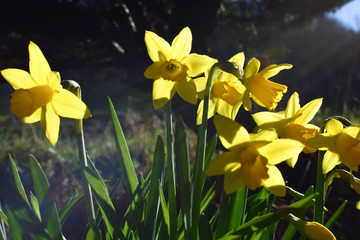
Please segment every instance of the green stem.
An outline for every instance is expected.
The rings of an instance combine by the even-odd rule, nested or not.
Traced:
[[[322,169],[323,159],[325,152],[326,151],[320,151],[319,149],[318,154],[317,172],[316,183],[316,191],[317,195],[315,197],[314,219],[314,221],[319,222],[317,223],[323,224],[323,219],[324,211],[323,213],[325,198],[325,174],[323,174]]]
[[[175,174],[174,151],[173,132],[172,119],[171,104],[170,100],[166,105],[166,125],[167,159],[168,182],[168,191],[169,211],[170,233],[170,239],[177,239],[177,216],[176,195]]]
[[[93,201],[91,193],[91,188],[84,175],[83,171],[81,171],[82,175],[82,185],[84,193],[85,204],[88,221],[88,222],[91,228],[92,227],[96,225],[96,220],[94,208]],[[81,164],[82,169],[83,169],[88,166],[87,165],[87,161],[85,145],[84,137],[83,132],[83,128],[82,119],[77,119],[76,122],[76,134],[78,147],[79,157]]]

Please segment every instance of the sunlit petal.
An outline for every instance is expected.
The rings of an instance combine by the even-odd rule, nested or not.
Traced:
[[[46,109],[47,110],[43,111],[44,117],[41,118],[41,125],[46,135],[46,136],[52,145],[54,145],[57,143],[59,132],[60,123],[60,119],[59,117],[53,109],[51,104],[49,104],[45,107]]]
[[[268,168],[268,172],[269,178],[262,180],[262,183],[265,188],[270,192],[276,196],[283,197],[286,195],[286,191],[285,182],[281,173],[277,167],[273,166],[269,166]]]
[[[153,84],[153,104],[155,109],[159,109],[165,105],[173,96],[175,92],[175,84],[173,81],[165,80],[161,78],[156,80],[155,80]]]
[[[90,117],[91,115],[90,111],[84,102],[82,101],[75,95],[69,91],[65,89],[63,89],[58,93],[54,94],[52,104],[55,111],[57,115],[64,117],[76,119],[84,119]]]
[[[236,112],[235,114],[233,113],[234,107],[223,100],[222,99],[218,99],[218,103],[219,103],[217,111],[217,113],[221,115],[231,119],[234,120],[236,115]]]
[[[245,60],[244,52],[240,52],[229,59],[229,62],[234,62],[238,64],[240,69],[243,69]]]
[[[242,99],[243,104],[244,108],[246,111],[250,111],[252,107],[252,103],[250,97],[250,89],[247,88]]]
[[[23,70],[18,69],[8,68],[9,69],[2,70],[1,73],[4,78],[8,81],[15,90],[22,88],[22,89],[26,89],[34,87],[37,85],[35,81],[31,77],[29,73]]]
[[[249,135],[246,129],[242,126],[236,122],[230,119],[220,115],[216,115],[214,118],[214,123],[217,131],[219,135],[220,140],[224,147],[228,149],[232,147],[233,146],[249,141]]]
[[[255,58],[251,58],[246,65],[244,72],[244,76],[245,80],[250,78],[252,77],[259,71],[260,67],[260,61]]]
[[[188,76],[192,77],[196,77],[203,73],[207,72],[211,67],[213,64],[217,62],[217,60],[211,58],[205,55],[201,55],[193,53],[185,57],[181,62],[181,63],[186,65],[189,69],[187,72]]]
[[[234,151],[229,151],[223,153],[217,157],[212,161],[210,163],[207,169],[206,170],[206,176],[222,175],[227,172],[234,168],[238,169],[241,165],[239,161],[238,160],[238,152]]]
[[[30,59],[29,64],[30,73],[34,80],[35,81],[36,81],[38,85],[41,85],[48,84],[47,79],[48,73],[52,71],[47,61],[39,47],[34,43],[32,42],[31,41],[28,47]]]
[[[268,144],[258,149],[258,150],[260,154],[268,159],[269,164],[275,165],[290,158],[298,155],[303,149],[304,145],[298,141],[289,139],[277,139],[279,140],[275,140]]]
[[[328,150],[329,151],[326,151],[325,155],[324,155],[322,168],[323,174],[327,174],[330,171],[337,165],[340,163],[339,160],[339,154],[333,152]]]
[[[205,77],[197,77],[199,78],[195,78],[194,81],[196,88],[197,94],[197,98],[202,99],[204,98],[204,93],[206,86],[207,78]]]
[[[299,95],[297,92],[294,92],[289,99],[287,105],[285,113],[285,118],[289,118],[295,116],[296,113],[300,110]]]
[[[164,57],[165,55],[166,60],[170,60],[170,55],[171,49],[170,44],[162,38],[153,32],[149,31],[145,31],[145,42],[149,56],[152,60],[154,62],[160,61],[161,60],[159,57],[159,53],[160,51]]]
[[[251,141],[263,141],[270,142],[276,139],[277,137],[277,132],[272,129],[265,129],[267,130],[262,130],[261,132],[254,134],[250,134],[250,137]]]
[[[208,119],[212,117],[216,112],[216,107],[218,100],[216,99],[210,99],[209,104],[208,111],[208,115],[207,117]],[[204,104],[204,100],[203,100],[199,103],[197,113],[197,123],[198,125],[202,123],[203,111]]]
[[[265,112],[258,112],[254,114],[252,114],[252,116],[255,122],[258,126],[261,126],[267,123],[273,123],[278,122],[284,119],[284,116],[280,114],[273,112],[267,112],[263,111]]]
[[[41,114],[42,108],[37,109],[32,115],[31,115],[27,117],[25,117],[23,118],[25,123],[29,124],[34,123],[40,121],[41,117]]]
[[[324,148],[332,150],[336,149],[336,137],[331,136],[323,134],[319,135],[317,135],[306,140],[305,143],[309,146],[317,149]]]
[[[336,135],[342,132],[343,130],[343,126],[341,122],[335,119],[332,119],[327,122],[325,127],[327,132],[331,135]]]
[[[196,86],[192,79],[187,82],[185,81],[178,82],[178,80],[175,84],[177,92],[184,100],[192,104],[196,104],[197,103],[197,99]]]
[[[144,76],[149,79],[153,79],[155,80],[161,78],[160,67],[163,63],[159,61],[158,61],[156,62],[155,62],[147,68],[145,72],[144,71]]]
[[[173,40],[171,46],[171,59],[174,59],[181,60],[186,56],[190,54],[192,43],[192,35],[191,31],[188,27],[184,27],[180,32]]]
[[[265,78],[269,78],[276,75],[282,70],[287,69],[291,69],[292,67],[292,65],[290,64],[283,64],[275,65],[277,64],[272,64],[263,69],[259,74],[260,74]]]
[[[317,99],[313,100],[305,105],[298,111],[297,116],[299,116],[295,118],[294,123],[301,124],[306,124],[312,120],[320,108],[322,104],[322,98]]]

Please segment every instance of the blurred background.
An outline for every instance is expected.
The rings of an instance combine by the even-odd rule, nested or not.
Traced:
[[[122,0],[10,0],[2,2],[0,10],[0,69],[17,68],[28,70],[28,42],[33,41],[41,48],[53,71],[59,71],[63,80],[70,79],[75,80],[81,85],[83,98],[92,112],[93,117],[84,121],[85,133],[89,155],[96,163],[106,178],[119,174],[121,170],[114,170],[109,167],[119,153],[113,139],[107,100],[107,95],[112,99],[127,137],[129,147],[139,172],[148,172],[156,137],[163,134],[163,112],[154,110],[151,101],[152,80],[145,79],[143,72],[152,62],[148,56],[144,42],[144,30],[151,30],[170,42],[184,26],[189,26],[193,34],[193,52],[207,55],[224,61],[239,52],[245,52],[246,61],[253,57],[259,58],[264,68],[270,64],[290,63],[295,66],[274,77],[273,81],[288,85],[288,91],[276,110],[283,110],[288,99],[295,90],[300,94],[301,106],[318,97],[324,97],[323,107],[314,121],[318,124],[331,115],[342,115],[360,123],[360,64],[359,60],[360,46],[360,0],[222,0]],[[62,118],[59,143],[54,147],[47,143],[39,125],[25,125],[10,112],[9,100],[13,89],[0,75],[0,159],[5,160],[9,152],[23,166],[23,178],[27,179],[27,157],[32,152],[44,166],[60,203],[64,201],[80,187],[76,148],[73,136],[74,122]],[[313,171],[317,165],[308,158],[317,158],[306,154],[304,161],[299,161],[299,168],[292,169],[284,167],[284,176],[291,186],[300,191],[307,189],[310,183],[315,183]],[[189,127],[190,148],[195,146],[194,124],[197,106],[192,106],[175,97],[173,107],[176,116],[182,116]],[[329,204],[339,205],[343,199],[351,199],[348,213],[344,212],[342,221],[353,215],[358,219],[360,214],[353,211],[354,205],[359,198],[346,184],[336,181],[337,187],[333,198],[329,198]],[[347,223],[336,229],[344,239],[354,239],[357,230]],[[237,120],[251,131],[254,125],[248,113],[240,112]],[[119,202],[123,201],[121,191],[118,196]],[[264,110],[256,106],[253,111]]]

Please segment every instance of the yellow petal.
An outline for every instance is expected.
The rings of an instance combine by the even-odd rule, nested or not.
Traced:
[[[286,160],[286,162],[290,167],[294,168],[295,164],[297,163],[298,157],[299,156],[296,156],[292,157]]]
[[[219,133],[219,138],[224,147],[228,149],[232,147],[233,146],[241,144],[241,143],[249,141],[249,135],[246,129],[242,126],[236,122],[230,119],[220,115],[216,115],[214,118],[214,122],[218,135]]]
[[[323,174],[327,174],[330,171],[337,165],[339,164],[339,154],[333,152],[328,150],[325,154],[323,159],[323,163],[322,168]]]
[[[300,109],[299,96],[297,92],[294,92],[289,99],[287,105],[285,113],[285,118],[289,118],[295,116],[295,115]]]
[[[252,116],[254,120],[257,125],[264,129],[265,128],[272,127],[278,129],[275,127],[277,124],[282,122],[285,124],[284,120],[283,122],[284,117],[282,114],[280,114],[273,112],[267,112],[263,111],[265,112],[260,112],[253,114],[252,115]],[[281,128],[283,124],[279,124],[278,128]],[[267,124],[268,125],[264,127],[265,124]]]
[[[298,141],[289,139],[277,139],[266,145],[258,149],[258,150],[260,154],[268,159],[269,164],[274,165],[275,165],[290,158],[298,155],[303,149],[304,145]]]
[[[343,130],[343,126],[341,122],[335,119],[332,119],[327,122],[325,127],[327,132],[331,135],[336,135],[342,132]]]
[[[276,75],[282,70],[287,69],[291,69],[292,67],[292,65],[290,64],[283,64],[275,65],[277,64],[272,64],[263,69],[259,74],[260,74],[265,78],[269,78]]]
[[[16,90],[21,88],[26,89],[34,87],[37,85],[36,83],[31,77],[29,73],[23,70],[18,69],[8,68],[9,69],[2,70],[1,73],[4,78],[10,83],[12,87]]]
[[[320,134],[306,140],[305,143],[307,145],[313,148],[319,149],[322,148],[327,150],[328,149],[333,150],[331,151],[336,151],[337,147],[336,146],[336,137],[332,136],[330,136],[327,134]]]
[[[234,171],[236,172],[229,172],[225,174],[224,181],[224,190],[226,194],[230,194],[237,191],[239,189],[244,186],[244,183],[242,179],[242,176],[239,171]]]
[[[245,81],[248,79],[252,78],[259,70],[260,68],[260,61],[255,58],[253,58],[249,60],[246,66],[244,71],[244,75]]]
[[[44,108],[47,109],[43,111],[44,116],[41,119],[41,125],[46,135],[46,136],[52,145],[54,145],[57,143],[58,139],[60,123],[60,119],[59,117],[54,110],[51,104],[49,103]]]
[[[31,115],[27,117],[24,117],[24,122],[28,124],[34,123],[40,121],[41,117],[41,114],[42,108],[37,109],[32,115]]]
[[[37,85],[43,85],[48,84],[47,79],[48,73],[52,71],[47,61],[39,47],[34,43],[32,42],[31,41],[28,47],[30,60],[29,63],[30,74],[33,78],[35,82],[36,81]]]
[[[79,119],[84,119],[90,117],[91,115],[90,111],[84,102],[81,100],[75,95],[69,91],[65,89],[61,89],[61,91],[57,93],[54,94],[52,102],[52,105],[57,115],[68,118]]]
[[[254,134],[250,134],[250,137],[251,141],[261,141],[270,142],[276,139],[277,137],[277,132],[272,129],[268,129],[266,130],[262,130],[261,132]]]
[[[156,80],[155,80],[153,84],[153,104],[155,109],[159,109],[165,105],[173,96],[175,93],[175,82],[167,80],[161,78]]]
[[[210,99],[209,104],[208,110],[208,114],[207,119],[211,118],[215,113],[216,111],[217,99]],[[202,100],[199,104],[197,111],[197,123],[198,125],[202,123],[203,112],[204,100]]]
[[[174,59],[181,60],[186,56],[190,54],[192,43],[192,36],[191,31],[188,27],[184,27],[180,32],[173,40],[171,46],[171,59]]]
[[[241,52],[235,55],[231,58],[230,57],[229,62],[234,62],[238,64],[240,69],[243,69],[244,65],[245,58],[244,53],[245,52]]]
[[[210,69],[213,64],[217,62],[218,61],[209,57],[210,56],[196,54],[192,53],[184,58],[181,62],[181,63],[186,65],[189,69],[187,72],[188,76],[192,77],[196,77],[206,72]]]
[[[53,96],[53,90],[47,85],[43,85],[41,86],[36,86],[32,88],[28,89],[20,89],[16,90],[12,93],[10,102],[11,104],[11,111],[17,116],[21,118],[27,117],[31,115],[39,108],[46,105],[49,101],[50,102]]]
[[[177,93],[186,101],[192,104],[196,104],[197,103],[197,99],[196,96],[197,96],[195,83],[194,83],[192,79],[188,81],[186,81],[176,82],[175,85]]]
[[[144,76],[149,79],[153,79],[155,80],[161,78],[160,68],[163,63],[159,61],[158,61],[156,62],[155,62],[147,68],[145,72],[144,71]]]
[[[145,31],[145,42],[150,59],[151,58],[153,62],[156,62],[165,59],[160,59],[159,54],[160,53],[164,56],[166,60],[170,60],[170,55],[171,49],[170,44],[162,38],[153,32],[149,31]]]
[[[244,108],[246,111],[250,111],[252,107],[252,105],[250,97],[250,90],[248,87],[244,93],[242,100]]]
[[[351,126],[344,128],[343,132],[355,138],[360,139],[359,137],[360,131],[360,125],[351,125]]]
[[[196,88],[197,94],[197,98],[202,99],[204,98],[204,93],[206,86],[207,78],[205,77],[197,77],[199,78],[195,78],[194,81]]]
[[[262,180],[262,185],[270,192],[276,196],[283,197],[286,195],[286,191],[285,182],[281,173],[277,167],[273,166],[268,166],[268,172],[269,178]]]
[[[305,105],[298,111],[297,116],[294,120],[294,123],[301,124],[301,125],[306,124],[311,121],[320,108],[322,104],[322,98],[317,99],[313,100]]]
[[[233,168],[238,169],[241,165],[238,158],[238,152],[236,151],[229,151],[223,153],[217,157],[212,161],[210,163],[205,172],[207,176],[223,175],[227,172],[233,172],[232,170]]]
[[[263,157],[257,154],[260,154],[254,148],[250,147],[249,147],[241,151],[239,155],[240,155],[241,165],[242,163],[240,170],[242,177],[242,179],[244,183],[249,189],[254,190],[259,187],[261,187],[262,183],[263,180],[268,178],[269,177],[268,172],[267,162],[266,158]]]
[[[221,115],[231,119],[234,120],[236,115],[237,114],[233,112],[234,108],[234,106],[233,106],[221,99],[218,99],[218,103],[219,103],[217,110],[217,113]]]

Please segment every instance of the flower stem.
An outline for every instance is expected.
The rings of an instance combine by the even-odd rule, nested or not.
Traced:
[[[324,213],[323,211],[324,207],[325,195],[325,174],[323,174],[322,169],[323,159],[325,152],[326,151],[320,151],[319,149],[318,154],[317,172],[316,183],[316,191],[317,195],[315,197],[314,219],[314,221],[319,222],[317,223],[323,224],[323,217]]]
[[[177,216],[176,195],[175,174],[174,151],[173,132],[172,119],[171,104],[170,100],[166,105],[166,128],[167,160],[168,182],[168,191],[169,211],[170,233],[170,239],[177,239]]]

